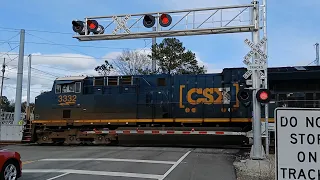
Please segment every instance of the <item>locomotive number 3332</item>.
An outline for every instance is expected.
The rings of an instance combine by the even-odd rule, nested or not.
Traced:
[[[59,103],[66,102],[76,102],[77,96],[75,95],[59,95],[58,97],[58,101]]]

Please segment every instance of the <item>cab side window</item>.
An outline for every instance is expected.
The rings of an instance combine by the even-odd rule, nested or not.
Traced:
[[[57,84],[55,88],[55,92],[56,94],[60,94],[61,92],[61,85]]]
[[[81,82],[76,82],[75,85],[75,93],[81,93]]]

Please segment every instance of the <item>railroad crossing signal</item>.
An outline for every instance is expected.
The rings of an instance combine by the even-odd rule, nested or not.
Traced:
[[[85,35],[85,31],[84,26],[85,28],[85,23],[82,21],[77,20],[73,20],[72,23],[73,27],[73,31],[76,32],[81,35]]]
[[[271,98],[271,92],[267,89],[260,89],[256,94],[257,101],[261,103],[269,103]]]
[[[159,24],[163,27],[167,27],[171,25],[172,21],[172,17],[168,14],[164,13],[160,15],[158,21],[159,19]],[[148,14],[144,16],[143,20],[143,24],[146,28],[150,28],[154,26],[156,22],[156,18],[153,16],[149,14]]]
[[[145,15],[143,20],[143,24],[146,28],[150,28],[154,26],[155,24],[155,17],[151,15],[147,14],[149,15]]]
[[[87,27],[88,33],[89,35],[91,31],[94,34],[103,34],[104,32],[104,27],[101,25],[95,20],[88,20],[87,23]],[[81,35],[85,35],[85,22],[83,21],[77,20],[73,20],[72,23],[73,27],[73,31],[80,34]]]
[[[246,89],[240,89],[238,93],[237,92],[237,97],[240,102],[241,103],[246,107],[250,106],[252,98],[251,99],[252,92],[250,90]]]
[[[103,34],[104,32],[104,28],[101,24],[100,26],[96,20],[88,20],[87,23],[88,31],[93,33],[94,34]]]
[[[88,29],[87,22],[73,23],[73,29],[77,34],[72,36],[80,41],[114,40],[147,38],[187,36],[220,34],[233,33],[253,32],[257,30],[256,26],[253,21],[237,22],[236,19],[241,16],[244,19],[253,19],[253,13],[245,13],[245,11],[254,11],[258,8],[257,3],[251,3],[247,4],[215,7],[198,8],[181,10],[167,11],[117,15],[97,16],[85,17],[84,19],[93,21],[93,25],[95,30],[94,33]],[[216,25],[208,22],[210,18],[218,19]],[[95,22],[109,22],[105,24],[100,24],[105,27],[103,28]],[[228,14],[232,12],[231,14],[219,17],[215,17],[221,14]],[[124,29],[124,31],[119,32],[120,29]],[[155,31],[152,28],[157,27]],[[144,28],[140,28],[142,24]],[[232,13],[234,12],[240,12],[238,13]],[[205,15],[208,18],[204,18]],[[151,27],[152,31],[149,30]]]
[[[168,27],[170,25],[172,21],[172,17],[168,14],[162,14],[159,19],[159,22],[162,27]]]

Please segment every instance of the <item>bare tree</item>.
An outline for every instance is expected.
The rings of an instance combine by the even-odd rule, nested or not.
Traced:
[[[137,50],[124,50],[121,55],[119,55],[116,59],[112,61],[113,66],[115,71],[122,75],[134,75],[141,74],[141,70],[145,70],[150,68],[151,64],[151,60],[148,56],[148,55]]]

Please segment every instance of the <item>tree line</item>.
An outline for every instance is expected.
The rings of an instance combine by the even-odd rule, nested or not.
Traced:
[[[109,75],[112,70],[114,70],[121,75],[135,75],[162,74],[203,74],[207,72],[204,66],[199,65],[195,54],[191,50],[187,50],[179,40],[175,38],[164,38],[161,43],[152,45],[151,50],[151,54],[148,55],[138,50],[123,50],[122,54],[120,55],[111,63],[107,60],[102,65],[95,67],[95,71],[104,76]],[[152,59],[156,59],[156,70],[151,69]]]
[[[1,101],[0,108],[5,112],[14,112],[15,107],[15,103],[12,99],[10,102],[6,96],[2,96],[1,100],[0,103]],[[26,101],[21,103],[21,112],[25,113],[26,111],[27,103]],[[31,112],[33,112],[34,106],[35,104],[34,103],[30,103]]]

